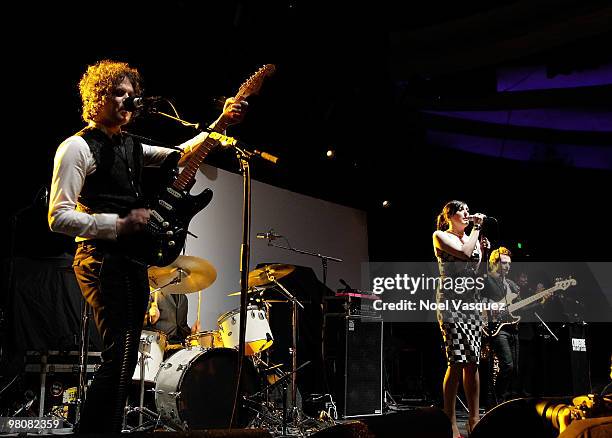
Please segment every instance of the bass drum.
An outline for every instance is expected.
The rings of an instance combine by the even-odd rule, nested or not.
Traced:
[[[180,350],[163,363],[156,377],[155,394],[155,404],[161,417],[180,430],[229,428],[236,388],[236,368],[238,361],[238,353],[235,349],[223,348],[206,349],[192,348]],[[260,387],[255,367],[250,360],[244,360],[241,378],[241,394],[254,394]],[[239,403],[232,427],[242,428],[247,426],[251,418],[250,411]]]

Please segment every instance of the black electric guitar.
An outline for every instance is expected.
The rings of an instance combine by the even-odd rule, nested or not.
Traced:
[[[572,278],[562,280],[557,280],[554,286],[548,289],[544,290],[524,299],[506,306],[504,310],[495,311],[491,310],[485,313],[485,321],[482,327],[483,334],[492,337],[498,335],[500,330],[506,325],[515,324],[519,322],[522,317],[513,315],[513,312],[519,309],[551,295],[555,292],[561,290],[565,290],[577,284],[576,280]],[[504,300],[498,303],[503,304]]]
[[[175,171],[149,206],[151,211],[150,218],[144,231],[128,239],[125,243],[134,257],[149,265],[164,267],[168,265],[178,258],[183,247],[187,236],[189,223],[194,216],[208,205],[212,198],[212,191],[207,188],[197,195],[193,195],[189,193],[195,182],[195,177],[201,164],[211,150],[217,146],[223,137],[218,135],[209,135],[204,142],[195,148],[191,153],[180,172]],[[275,71],[275,66],[271,63],[262,67],[242,84],[234,98],[240,101],[258,92],[262,85],[264,79]],[[222,133],[229,124],[221,119],[212,130],[216,133]]]

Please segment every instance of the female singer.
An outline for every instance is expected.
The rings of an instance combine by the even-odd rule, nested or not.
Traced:
[[[452,305],[448,308],[438,312],[438,319],[444,340],[448,366],[443,383],[444,409],[451,422],[454,437],[460,436],[456,420],[455,405],[459,382],[462,377],[469,410],[467,429],[469,433],[479,420],[479,384],[478,365],[480,356],[482,319],[479,311],[456,310]],[[468,206],[463,202],[454,200],[447,203],[437,218],[437,229],[433,235],[434,250],[438,263],[441,279],[451,278],[455,281],[468,277],[474,278],[484,250],[489,244],[485,238],[480,239],[480,229],[485,216],[480,213],[470,216]],[[452,291],[440,286],[436,297],[441,302],[456,300],[469,301],[480,301],[477,287],[467,290],[456,288]],[[473,225],[469,234],[464,233],[471,220]]]

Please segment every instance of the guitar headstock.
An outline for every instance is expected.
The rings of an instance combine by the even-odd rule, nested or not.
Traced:
[[[565,290],[572,286],[575,286],[577,283],[577,281],[570,277],[567,279],[559,279],[561,278],[556,279],[555,287],[556,289]]]
[[[276,68],[274,64],[266,64],[259,69],[242,84],[239,89],[238,94],[243,97],[247,97],[251,95],[257,94],[261,88],[263,81],[267,76],[271,75],[275,72]]]

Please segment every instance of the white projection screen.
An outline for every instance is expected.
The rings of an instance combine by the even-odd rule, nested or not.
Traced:
[[[250,266],[251,271],[259,263],[282,263],[311,267],[319,280],[323,281],[322,263],[318,258],[268,246],[265,239],[256,239],[255,234],[273,229],[277,233],[287,237],[292,247],[343,259],[342,263],[328,262],[327,285],[333,290],[341,288],[340,277],[354,288],[359,288],[361,263],[368,261],[367,218],[365,212],[296,193],[253,180],[252,185],[251,249]],[[242,215],[243,181],[242,176],[203,164],[191,194],[197,194],[207,187],[211,188],[214,194],[211,203],[193,218],[189,230],[199,238],[188,236],[185,254],[200,257],[212,263],[217,271],[217,280],[202,292],[201,317],[202,330],[217,329],[217,318],[222,314],[239,306],[239,296],[227,297],[228,293],[240,290],[240,250],[242,235]],[[189,306],[188,322],[191,327],[197,316],[198,293],[188,294]],[[285,245],[285,241],[277,240],[279,244]]]

